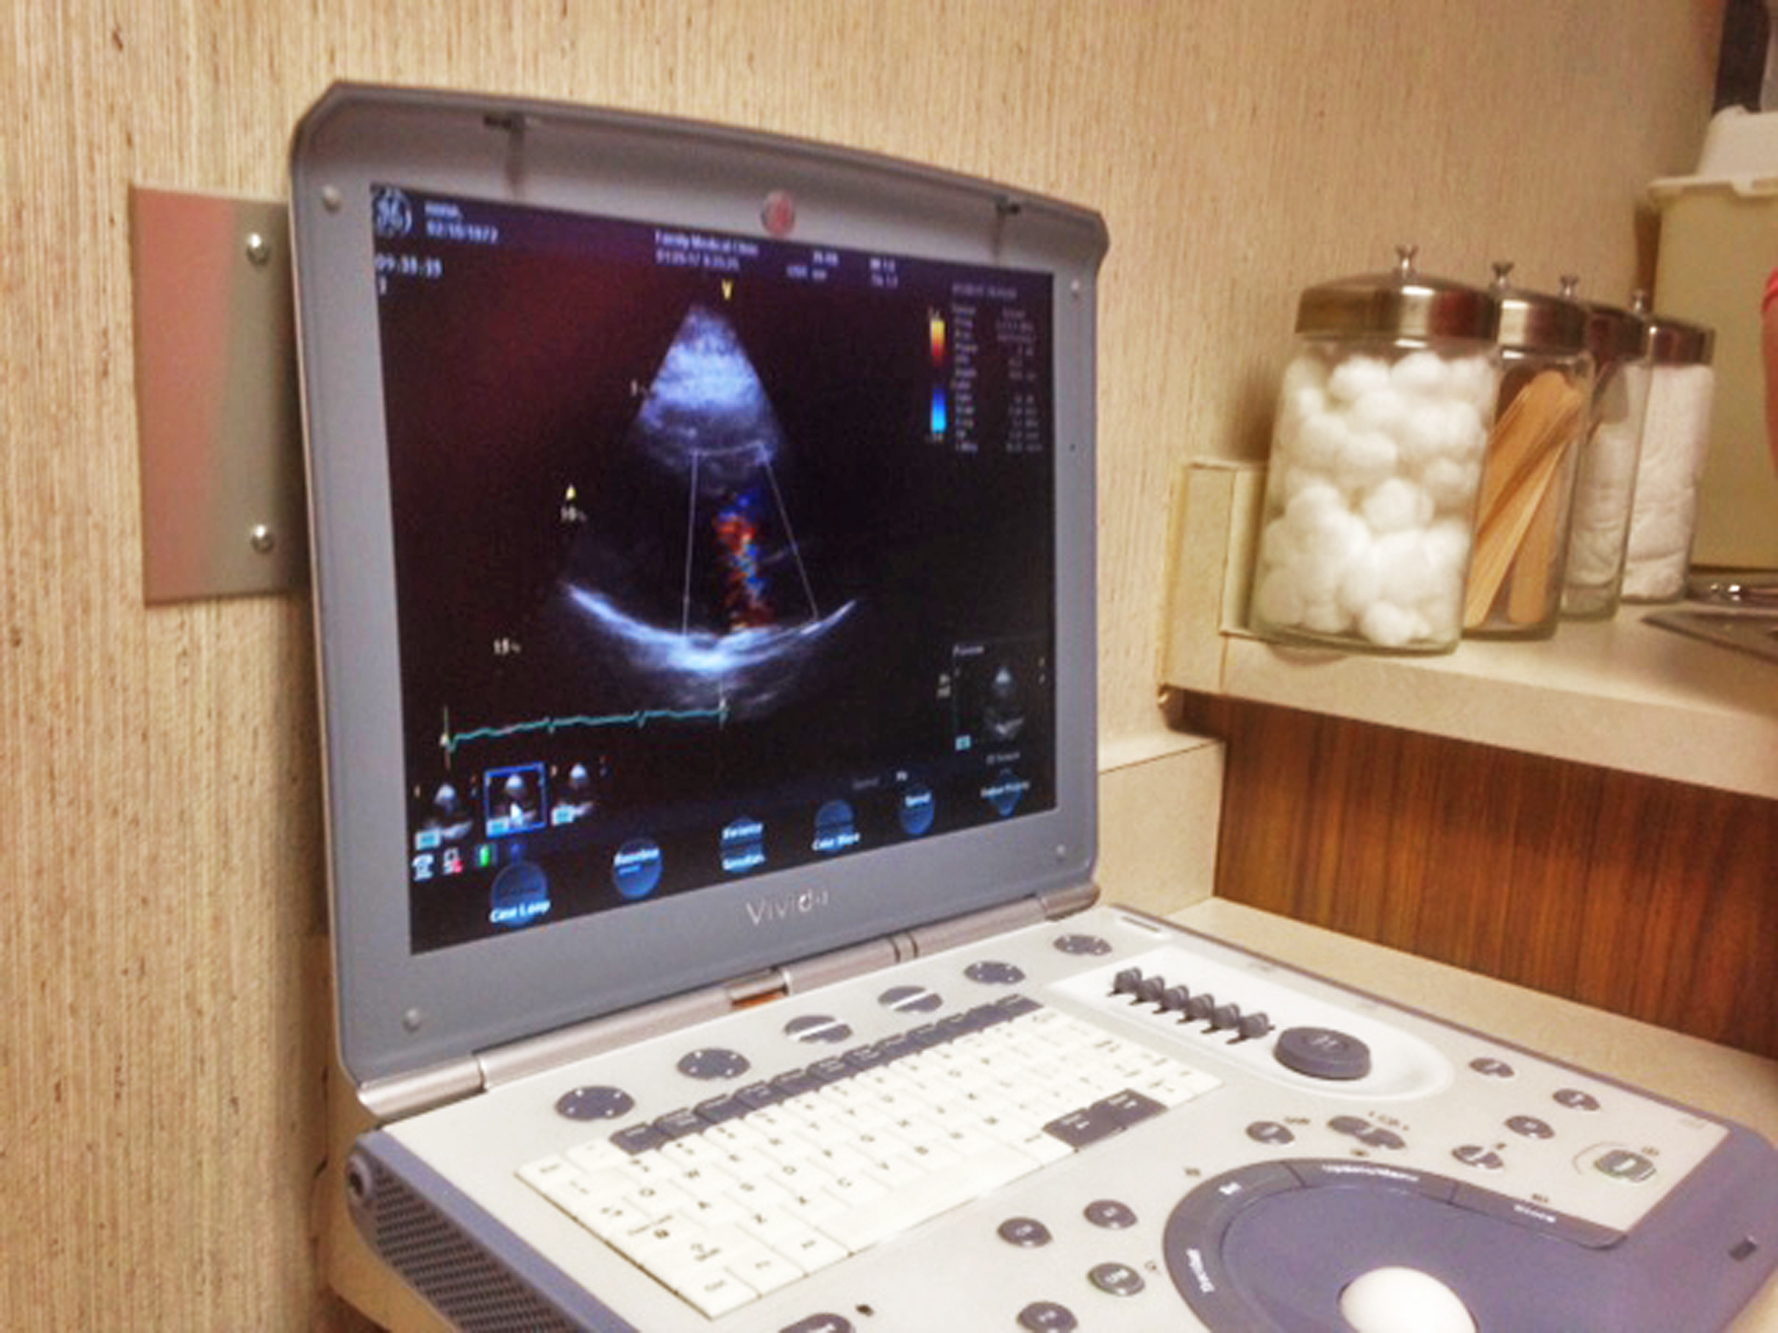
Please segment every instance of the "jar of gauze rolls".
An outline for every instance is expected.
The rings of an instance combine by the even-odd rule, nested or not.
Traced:
[[[1684,596],[1697,515],[1698,485],[1709,449],[1715,387],[1713,366],[1714,332],[1708,328],[1657,314],[1649,314],[1649,351],[1653,367],[1631,516],[1622,595],[1626,602],[1675,602]]]
[[[1274,641],[1390,653],[1448,653],[1460,640],[1462,594],[1471,541],[1471,518],[1498,381],[1494,300],[1481,289],[1418,274],[1412,247],[1401,247],[1395,269],[1307,288],[1299,298],[1294,355],[1283,377],[1271,449],[1250,615],[1253,632]]]
[[[1476,506],[1474,546],[1464,601],[1463,633],[1474,638],[1549,638],[1557,629],[1565,571],[1573,479],[1591,403],[1593,361],[1585,346],[1586,314],[1578,302],[1509,285],[1510,264],[1496,264],[1492,292],[1498,303],[1502,378]]]
[[[1567,562],[1561,610],[1564,619],[1607,619],[1615,613],[1619,603],[1632,500],[1651,374],[1647,353],[1648,328],[1640,314],[1601,303],[1583,303],[1587,313],[1587,346],[1595,361],[1591,412],[1581,448],[1573,496]]]

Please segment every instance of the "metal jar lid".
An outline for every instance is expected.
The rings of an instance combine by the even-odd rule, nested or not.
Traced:
[[[1466,339],[1492,341],[1495,335],[1496,305],[1488,293],[1463,284],[1419,275],[1414,266],[1416,246],[1397,246],[1398,263],[1391,272],[1346,278],[1304,289],[1300,297],[1295,328],[1297,335],[1312,337],[1379,337],[1415,339]]]
[[[1714,331],[1710,328],[1654,314],[1648,317],[1650,359],[1659,365],[1709,365],[1712,361],[1714,346]]]
[[[1502,347],[1524,351],[1563,354],[1578,353],[1586,349],[1587,314],[1579,302],[1562,297],[1513,287],[1509,282],[1512,263],[1498,262],[1493,265],[1494,278],[1489,290],[1499,305],[1498,340]]]
[[[1585,344],[1603,374],[1605,367],[1641,361],[1648,355],[1648,325],[1644,316],[1607,303],[1580,301],[1586,316]],[[1577,300],[1578,278],[1565,275],[1561,280],[1561,294],[1566,299]]]
[[[1642,318],[1622,308],[1600,303],[1583,303],[1587,316],[1586,343],[1588,349],[1601,365],[1633,363],[1644,359],[1648,354],[1649,326]]]
[[[1648,325],[1648,355],[1657,364],[1672,365],[1711,364],[1714,347],[1714,329],[1656,314],[1651,311],[1648,292],[1639,288],[1632,295],[1632,310]]]

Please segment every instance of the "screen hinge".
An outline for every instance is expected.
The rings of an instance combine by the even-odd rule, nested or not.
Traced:
[[[1083,884],[1070,886],[1040,893],[1037,898],[1043,907],[1045,919],[1051,921],[1059,920],[1086,910],[1096,904],[1100,897],[1100,888],[1095,882],[1089,881]]]
[[[959,947],[1005,932],[1059,919],[1089,907],[1099,898],[1097,885],[1089,883],[1039,892],[1035,895],[981,911],[915,928],[908,934],[914,956],[922,956]]]
[[[356,1095],[360,1103],[380,1124],[457,1100],[480,1091],[482,1087],[481,1070],[473,1056],[390,1078],[359,1084]]]

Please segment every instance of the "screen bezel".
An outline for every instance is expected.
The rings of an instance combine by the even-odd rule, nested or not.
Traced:
[[[691,122],[465,95],[338,86],[300,124],[293,146],[291,180],[325,762],[329,879],[339,1045],[346,1070],[361,1085],[446,1064],[508,1041],[940,919],[1089,881],[1095,851],[1094,418],[1095,281],[1106,243],[1103,221],[1089,211],[873,156]],[[766,237],[765,200],[794,203],[794,242],[1052,274],[1054,343],[1056,806],[926,842],[896,845],[426,953],[409,951],[407,814],[392,527],[373,264],[371,185],[392,179],[434,193],[518,203],[711,232]]]

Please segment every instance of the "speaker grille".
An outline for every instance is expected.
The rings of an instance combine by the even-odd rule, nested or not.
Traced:
[[[369,1185],[355,1192],[354,1215],[376,1251],[442,1314],[467,1333],[581,1333],[581,1328],[514,1275],[503,1264],[383,1164],[360,1153],[353,1162],[359,1185]]]

